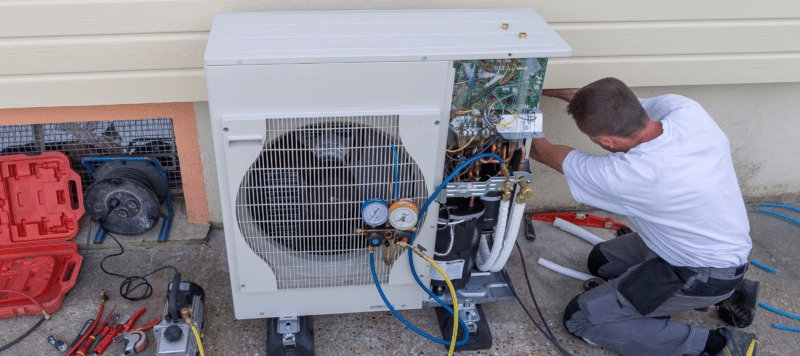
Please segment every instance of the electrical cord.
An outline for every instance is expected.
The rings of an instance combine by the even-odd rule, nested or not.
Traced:
[[[522,256],[521,251],[518,244],[515,245],[520,253],[522,264],[526,278],[526,280],[531,297],[533,300],[537,311],[545,327],[545,330],[539,325],[522,302],[515,289],[506,269],[501,270],[501,272],[512,293],[526,314],[534,325],[564,356],[572,356],[572,354],[564,348],[557,340],[547,324],[541,312],[541,310],[536,301],[527,275],[527,270],[524,261],[524,256]]]
[[[138,301],[148,299],[152,294],[153,288],[151,284],[147,281],[146,277],[168,268],[173,269],[175,273],[179,273],[177,268],[169,265],[163,266],[144,275],[140,276],[127,276],[111,272],[110,272],[104,268],[104,263],[108,258],[122,255],[125,251],[124,248],[117,238],[106,230],[106,235],[111,237],[118,245],[121,251],[116,253],[105,256],[101,261],[100,266],[101,270],[105,273],[112,276],[123,278],[123,281],[120,286],[119,292],[122,297],[130,301]],[[143,287],[143,291],[139,296],[130,297],[130,294],[139,289]],[[98,223],[100,229],[104,229],[103,224],[101,219]],[[136,284],[133,282],[139,282]]]

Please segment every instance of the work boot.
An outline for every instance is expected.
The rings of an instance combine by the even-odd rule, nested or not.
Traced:
[[[755,334],[743,332],[726,328],[717,329],[726,339],[725,347],[714,355],[711,355],[707,352],[700,353],[700,356],[755,356],[758,342]]]
[[[743,279],[742,283],[736,288],[731,296],[721,302],[716,304],[720,319],[730,325],[740,328],[744,328],[750,326],[754,319],[760,286],[760,282],[746,279]]]

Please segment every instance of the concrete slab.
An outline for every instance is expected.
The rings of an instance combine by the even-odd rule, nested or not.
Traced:
[[[205,243],[192,245],[162,245],[128,248],[122,256],[108,258],[103,266],[111,272],[127,275],[140,275],[165,265],[172,265],[180,269],[184,277],[200,284],[206,290],[206,308],[204,342],[206,355],[265,355],[266,320],[238,320],[234,319],[223,232],[214,228]],[[548,325],[562,345],[574,355],[617,355],[607,350],[589,345],[565,332],[561,321],[563,309],[571,298],[581,292],[581,282],[555,273],[535,264],[539,256],[586,273],[585,258],[591,248],[590,244],[547,223],[536,221],[537,239],[530,243],[520,233],[519,241],[536,298]],[[318,316],[314,319],[317,355],[444,355],[447,349],[417,335],[399,322],[388,312]],[[123,301],[118,292],[121,278],[104,274],[99,268],[100,261],[115,250],[102,250],[91,248],[75,288],[67,296],[61,309],[53,314],[53,320],[44,323],[40,330],[69,342],[86,320],[95,317],[99,290],[106,289],[112,297],[107,307],[117,306],[117,312],[130,315],[142,307],[148,307],[143,323],[162,313],[166,287],[173,274],[167,269],[147,277],[153,288],[153,297],[137,302]],[[759,207],[749,205],[749,216],[755,245],[753,259],[780,270],[777,275],[752,267],[746,277],[762,282],[761,301],[794,314],[800,314],[797,260],[800,256],[800,226],[754,211]],[[516,302],[488,304],[484,306],[494,338],[493,347],[489,350],[458,353],[462,355],[558,355],[557,351],[532,324]],[[800,348],[798,333],[772,328],[773,323],[800,326],[799,322],[759,308],[755,323],[745,330],[759,334],[759,356],[795,354]],[[56,351],[36,332],[6,352],[21,355],[55,355]],[[15,338],[39,319],[35,316],[0,319],[0,345]],[[506,267],[524,304],[536,315],[526,286],[520,257],[515,251]],[[427,309],[401,312],[406,319],[428,333],[439,336],[434,311]],[[713,310],[708,312],[687,312],[674,315],[672,319],[714,329],[724,326]],[[587,229],[605,239],[615,238],[613,230]],[[601,211],[587,211],[598,216],[611,216],[626,223],[623,217]],[[121,354],[121,345],[115,344],[107,351],[112,355]],[[155,345],[151,344],[141,355],[155,355]],[[782,212],[800,220],[800,213]]]

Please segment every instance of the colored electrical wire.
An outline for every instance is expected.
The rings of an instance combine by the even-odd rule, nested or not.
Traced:
[[[459,148],[454,150],[446,150],[446,152],[453,153],[458,152],[464,149],[472,143],[475,137],[476,136],[472,136],[466,144]]]
[[[772,268],[762,264],[756,261],[752,260],[751,259],[750,263],[758,267],[773,273],[777,274],[778,272],[778,271]]]
[[[503,124],[494,124],[495,126],[504,127],[508,126],[512,124],[517,120],[518,116],[516,112],[510,109],[506,109],[510,112],[511,112],[514,116],[513,120],[507,123]]]
[[[794,327],[778,324],[772,324],[773,327],[779,329],[791,331],[800,332],[800,328],[796,327]]]
[[[758,302],[758,305],[764,308],[773,312],[781,315],[787,317],[798,320],[800,320],[800,316],[795,315],[778,309],[771,306],[767,305],[762,302]]]
[[[434,260],[422,253],[418,248],[411,246],[404,242],[400,242],[398,245],[402,247],[409,248],[416,254],[424,259],[434,267],[442,276],[450,292],[453,304],[454,314],[453,312],[454,321],[448,356],[452,356],[453,354],[458,332],[458,324],[459,319],[458,314],[459,314],[457,296],[455,289],[451,281],[443,269]],[[467,329],[465,333],[469,333]]]
[[[420,335],[425,337],[430,340],[445,345],[451,345],[460,346],[467,343],[469,337],[469,332],[465,332],[465,338],[459,342],[453,343],[434,337],[417,328],[404,319],[392,306],[386,297],[377,278],[377,274],[375,270],[374,255],[374,248],[370,247],[369,255],[370,259],[370,266],[373,280],[380,295],[385,304],[396,318],[409,328]],[[462,324],[463,329],[468,331],[466,324],[461,320],[457,321]],[[456,315],[459,315],[450,309],[451,314]],[[451,294],[455,292],[451,289]],[[443,306],[447,305],[442,302]],[[454,324],[454,329],[457,327]],[[413,255],[411,252],[409,255]],[[442,275],[446,277],[446,274]]]
[[[497,155],[489,153],[485,153],[474,156],[461,164],[449,175],[443,181],[429,198],[418,213],[418,219],[415,228],[419,228],[420,223],[421,223],[430,204],[437,198],[439,194],[453,178],[459,174],[464,168],[468,167],[474,162],[479,159],[489,157],[496,158],[500,164],[504,164],[503,159]],[[420,279],[420,277],[416,270],[414,261],[413,254],[409,253],[409,265],[412,275],[419,286],[433,299],[452,315],[456,315],[451,308],[431,291]],[[413,230],[410,236],[408,244],[413,245],[417,230]],[[468,342],[469,333],[465,332],[465,338],[464,343]],[[465,331],[467,329],[466,324],[461,324]],[[463,323],[463,319],[458,322]],[[460,346],[458,343],[456,346]]]
[[[514,63],[514,67],[512,72],[510,76],[504,80],[503,79],[500,83],[501,85],[506,83],[507,82],[512,78],[513,78],[514,74],[516,73],[517,65],[518,64]],[[508,66],[507,67],[508,69]]]
[[[783,204],[771,203],[763,203],[759,204],[762,206],[777,207],[783,208],[795,211],[800,212],[800,208],[795,207]]]
[[[775,216],[789,221],[794,223],[798,225],[800,225],[800,221],[797,220],[781,214],[775,212],[769,211],[763,209],[759,209],[756,211],[760,212]]]
[[[396,148],[392,142],[391,145],[394,155],[394,178],[395,192],[394,200],[395,202],[399,200],[399,193],[398,172],[398,154]]]

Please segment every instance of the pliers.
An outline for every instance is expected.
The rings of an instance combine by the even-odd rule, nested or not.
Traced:
[[[153,327],[162,321],[161,317],[157,317],[157,318],[148,323],[138,327],[134,327],[135,324],[139,317],[140,317],[146,312],[146,308],[143,307],[135,314],[128,323],[122,326],[123,332],[118,335],[115,335],[117,341],[121,340],[127,334],[136,331],[146,331]]]

